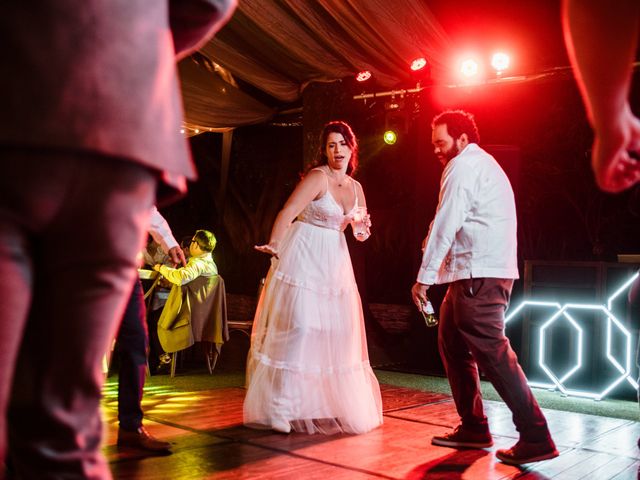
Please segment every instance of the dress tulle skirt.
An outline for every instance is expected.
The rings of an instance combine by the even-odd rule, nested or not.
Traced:
[[[244,404],[244,424],[256,428],[271,428],[286,422],[293,430],[310,433],[364,433],[382,424],[382,409],[379,385],[369,364],[362,310],[344,234],[338,231],[297,222],[291,228],[280,249],[280,260],[273,259],[256,312],[247,367],[247,392]]]

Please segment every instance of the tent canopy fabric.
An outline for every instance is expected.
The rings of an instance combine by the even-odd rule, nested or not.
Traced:
[[[239,0],[238,7],[229,23],[196,55],[182,61],[180,66],[187,127],[203,131],[228,128],[265,122],[283,110],[299,107],[302,91],[310,82],[329,82],[354,77],[359,71],[370,70],[378,88],[387,90],[409,85],[412,79],[408,66],[414,58],[423,57],[428,60],[432,83],[447,83],[453,59],[465,48],[506,46],[515,50],[520,59],[532,59],[539,63],[529,73],[567,64],[560,25],[559,1],[524,0],[517,2],[510,0],[390,0]]]
[[[395,2],[380,0],[240,0],[237,9],[229,23],[196,56],[183,60],[179,66],[182,82],[187,126],[192,129],[215,130],[263,122],[300,100],[303,89],[311,82],[326,82],[354,76],[361,70],[370,70],[379,87],[390,88],[411,78],[407,66],[415,57],[427,57],[434,72],[445,59],[447,48],[447,35],[423,0],[399,0]],[[225,79],[225,71],[264,94],[259,99]]]

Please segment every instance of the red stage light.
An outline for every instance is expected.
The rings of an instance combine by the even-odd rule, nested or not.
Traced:
[[[491,64],[498,74],[501,74],[504,70],[508,69],[510,62],[510,57],[506,53],[500,52],[496,52],[492,57]]]
[[[410,66],[411,70],[415,72],[420,70],[424,68],[427,64],[427,60],[425,58],[421,57],[413,60]]]
[[[460,71],[463,76],[467,78],[473,77],[477,75],[479,71],[479,65],[477,61],[473,59],[466,59],[461,62],[460,67]]]
[[[361,71],[357,74],[356,79],[359,82],[363,82],[367,80],[372,76],[371,72],[367,70],[362,70],[364,71]]]

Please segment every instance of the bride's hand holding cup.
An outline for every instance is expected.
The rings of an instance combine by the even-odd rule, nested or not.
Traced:
[[[366,207],[361,206],[355,208],[351,222],[353,234],[356,239],[360,241],[364,241],[369,238],[370,234],[370,229],[371,223],[370,216],[367,212]]]

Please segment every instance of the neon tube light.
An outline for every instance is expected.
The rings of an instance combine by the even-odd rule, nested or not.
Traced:
[[[584,397],[599,400],[603,398],[622,382],[626,379],[634,389],[638,390],[639,386],[635,379],[631,377],[631,333],[612,312],[613,301],[630,287],[633,282],[640,276],[640,271],[633,275],[608,298],[607,305],[572,303],[562,304],[552,301],[525,300],[505,315],[505,325],[527,306],[538,307],[553,307],[558,310],[548,318],[539,329],[538,365],[553,383],[549,384],[541,382],[528,382],[530,386],[536,387],[558,389],[563,395]],[[580,325],[569,313],[570,309],[587,310],[593,310],[601,312],[606,316],[606,358],[620,374],[600,392],[576,390],[567,388],[564,384],[582,367],[583,349],[583,329]],[[575,364],[559,378],[547,363],[547,347],[546,334],[560,317],[564,318],[576,332],[577,350]],[[614,326],[624,338],[624,367],[612,353],[612,348],[616,335],[614,331]]]

